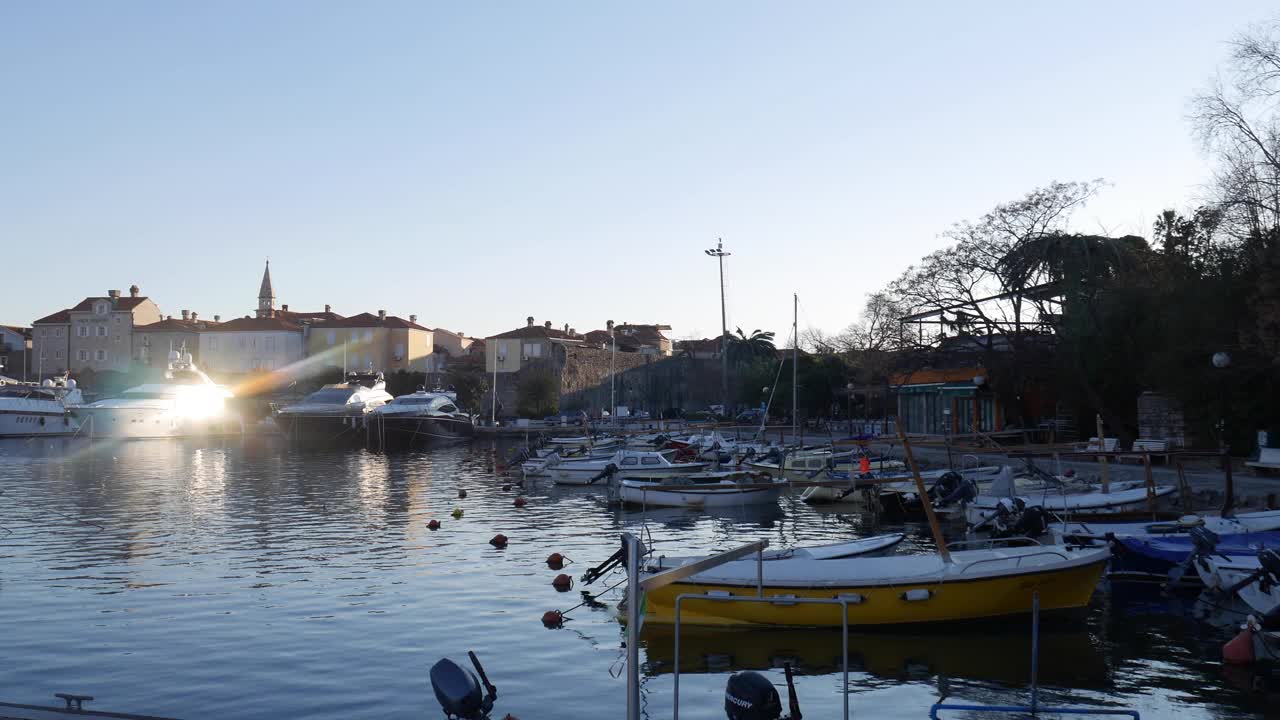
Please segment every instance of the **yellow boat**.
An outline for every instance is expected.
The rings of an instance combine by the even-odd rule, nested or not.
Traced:
[[[1087,605],[1110,554],[1108,549],[1069,550],[1059,547],[1029,546],[951,552],[951,563],[937,554],[822,560],[799,557],[767,560],[758,566],[755,557],[726,563],[646,593],[646,623],[674,623],[676,597],[689,594],[699,595],[681,601],[681,623],[705,625],[841,626],[840,605],[794,602],[803,598],[847,600],[849,626],[888,625],[956,621],[1030,613],[1033,594],[1038,593],[1041,611],[1068,610]],[[685,561],[659,558],[643,567],[641,580]],[[754,598],[759,594],[769,602],[728,602],[729,597]],[[758,573],[762,573],[762,585],[757,584]]]

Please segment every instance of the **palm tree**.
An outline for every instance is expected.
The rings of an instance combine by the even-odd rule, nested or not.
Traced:
[[[748,336],[739,326],[735,333],[727,333],[725,337],[729,358],[736,364],[743,361],[749,361],[761,357],[772,357],[776,351],[773,332],[756,329]]]

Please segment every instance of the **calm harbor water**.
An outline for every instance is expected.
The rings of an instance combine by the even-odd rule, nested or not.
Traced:
[[[614,613],[622,588],[599,597],[604,606],[574,610],[563,629],[547,630],[539,621],[545,610],[568,608],[581,600],[580,589],[556,593],[545,557],[556,550],[575,561],[565,570],[576,576],[615,550],[621,530],[643,532],[667,555],[720,549],[763,537],[776,546],[821,542],[896,529],[855,513],[817,511],[789,498],[777,509],[749,513],[623,512],[605,505],[601,490],[557,487],[542,479],[527,489],[528,506],[519,510],[492,470],[496,450],[483,444],[404,454],[298,452],[277,439],[140,442],[0,441],[0,618],[6,658],[0,700],[47,703],[56,691],[95,694],[93,707],[187,718],[344,718],[441,717],[427,680],[427,669],[443,655],[465,662],[466,650],[476,650],[499,689],[497,717],[509,712],[525,720],[623,716],[623,633]],[[1042,631],[1042,701],[1133,707],[1147,717],[1264,718],[1276,697],[1252,688],[1259,678],[1220,666],[1217,653],[1238,617],[1190,598],[1165,598],[1155,593],[1099,593],[1085,618],[1054,622]],[[922,718],[938,698],[1008,703],[1024,702],[1029,670],[1029,622],[1018,620],[973,626],[853,634],[850,639],[850,706],[855,717]],[[783,661],[795,663],[806,717],[839,717],[841,702],[839,631],[689,630],[682,637],[681,718],[723,718],[723,682],[737,668],[767,671],[780,682]],[[643,633],[643,693],[649,718],[671,717],[672,633],[652,625]],[[908,524],[908,551],[928,546],[927,530]],[[496,532],[512,538],[502,551],[487,544]],[[620,579],[616,574],[592,589],[601,590]],[[438,532],[426,529],[433,517],[444,524]]]

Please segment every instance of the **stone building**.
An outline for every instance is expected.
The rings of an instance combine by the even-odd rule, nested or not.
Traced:
[[[29,371],[32,342],[31,329],[17,326],[0,325],[0,375],[18,379],[26,379]]]
[[[33,323],[33,353],[39,372],[45,375],[66,370],[80,372],[85,370],[126,372],[130,369],[133,353],[133,335],[135,327],[161,321],[160,309],[151,299],[140,295],[138,285],[130,287],[129,297],[122,297],[120,290],[109,290],[107,296],[88,297],[73,307],[42,318]]]
[[[169,317],[155,323],[137,326],[134,333],[133,344],[133,359],[139,366],[162,368],[166,367],[169,352],[186,350],[200,364],[200,333],[210,328],[214,328],[220,325],[220,318],[210,321],[199,318],[198,313],[183,309],[179,318]]]
[[[307,332],[307,353],[324,367],[357,370],[371,369],[386,373],[401,371],[410,372],[434,372],[433,354],[435,341],[433,331],[417,323],[417,316],[412,314],[408,320],[388,314],[385,310],[379,310],[377,314],[361,313],[351,317],[318,321],[311,324]]]

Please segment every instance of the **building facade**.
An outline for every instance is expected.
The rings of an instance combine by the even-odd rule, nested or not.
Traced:
[[[198,333],[200,361],[207,373],[230,375],[291,370],[305,357],[305,348],[302,325],[277,317],[252,317],[246,316],[204,328]]]
[[[38,374],[46,375],[68,370],[74,373],[89,370],[96,372],[106,371],[127,372],[130,368],[133,355],[133,336],[135,327],[161,321],[160,308],[150,299],[142,295],[136,285],[130,288],[128,297],[123,297],[119,290],[109,290],[107,296],[88,297],[73,307],[33,322],[33,354]]]
[[[31,330],[25,327],[0,325],[0,375],[23,380],[28,379],[32,341]]]
[[[310,326],[307,336],[307,353],[318,360],[317,364],[327,368],[343,368],[349,370],[373,370],[387,373],[400,371],[411,372],[433,372],[434,332],[416,322],[417,316],[412,314],[408,320],[387,314],[385,310],[379,310],[377,314],[363,313],[350,317],[315,322]]]
[[[135,363],[145,367],[166,367],[169,351],[185,351],[191,353],[196,362],[200,363],[200,332],[216,326],[220,323],[206,321],[199,318],[197,313],[182,309],[180,318],[168,317],[158,322],[135,327],[133,339],[133,355]]]

